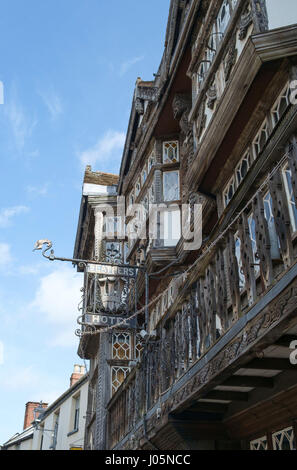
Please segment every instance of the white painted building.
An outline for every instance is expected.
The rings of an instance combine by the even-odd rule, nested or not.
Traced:
[[[26,428],[23,432],[15,435],[2,446],[2,450],[83,450],[84,444],[88,389],[89,376],[85,372],[85,367],[76,365],[70,380],[70,387],[56,400],[50,405],[32,422],[32,416],[29,422],[30,426]],[[28,403],[25,409],[27,414]],[[25,415],[25,423],[28,422]]]
[[[26,429],[21,433],[17,433],[5,443],[2,447],[3,450],[32,450],[34,428],[35,427],[31,426],[30,427]]]

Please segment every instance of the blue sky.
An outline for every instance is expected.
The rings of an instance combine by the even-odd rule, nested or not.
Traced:
[[[11,0],[2,2],[0,20],[0,79],[4,84],[5,103],[0,108],[0,325],[0,444],[22,429],[25,403],[32,400],[52,401],[68,387],[73,364],[77,362],[77,340],[74,335],[82,278],[70,266],[47,262],[39,253],[31,252],[35,241],[40,238],[48,238],[54,241],[56,255],[72,257],[78,215],[84,164],[91,163],[95,170],[118,172],[136,77],[151,80],[157,70],[163,52],[169,0],[140,0],[62,0]],[[272,27],[297,22],[296,5],[292,0],[283,0],[281,12],[278,0],[268,0]]]

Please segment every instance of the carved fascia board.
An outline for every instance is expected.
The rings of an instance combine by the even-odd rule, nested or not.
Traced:
[[[217,90],[215,82],[209,88],[207,92],[206,93],[208,99],[207,101],[207,105],[209,109],[214,109],[214,106],[217,99]]]
[[[187,94],[185,94],[177,93],[174,97],[174,98],[172,106],[175,120],[181,117],[183,113],[191,109],[191,96]]]
[[[248,30],[250,26],[253,22],[253,18],[252,13],[251,11],[247,11],[242,14],[239,25],[240,32],[239,33],[239,40],[243,40],[246,38]]]
[[[135,107],[136,111],[139,115],[143,115],[144,113],[144,102],[141,98],[137,97],[135,101]]]
[[[196,394],[200,392],[202,388],[236,361],[242,356],[250,351],[255,345],[263,340],[267,333],[296,312],[297,298],[297,279],[279,296],[258,314],[253,320],[249,322],[237,337],[230,343],[212,360],[187,382],[186,385],[173,395],[168,401],[163,404],[162,414],[175,411],[185,405],[190,396],[193,400]]]
[[[269,29],[268,16],[266,5],[266,0],[250,0],[251,4],[251,8],[254,25],[255,33],[259,33],[267,31]]]
[[[159,89],[158,87],[150,86],[144,86],[138,85],[136,88],[136,92],[135,96],[136,100],[140,100],[152,102],[157,102],[159,99]]]
[[[205,393],[207,387],[211,386],[211,382],[217,378],[222,373],[226,373],[228,368],[233,369],[235,364],[245,356],[258,350],[262,350],[268,333],[274,336],[273,330],[279,331],[275,336],[280,336],[281,332],[289,328],[296,322],[297,298],[297,279],[295,276],[293,282],[288,286],[259,312],[254,318],[246,322],[245,325],[235,338],[231,341],[203,367],[188,380],[185,385],[175,392],[172,387],[169,397],[155,406],[161,409],[161,414],[150,413],[151,417],[147,423],[147,429],[152,429],[153,438],[168,421],[168,414],[180,411],[190,405],[191,400],[196,400]],[[122,442],[116,447],[121,449]],[[139,427],[137,431],[142,432],[142,428]],[[289,273],[289,277],[294,276]]]

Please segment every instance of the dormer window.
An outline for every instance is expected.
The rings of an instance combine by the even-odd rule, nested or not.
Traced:
[[[179,161],[179,146],[178,141],[172,141],[168,142],[164,142],[163,145],[163,162],[164,164],[169,163],[175,163]]]

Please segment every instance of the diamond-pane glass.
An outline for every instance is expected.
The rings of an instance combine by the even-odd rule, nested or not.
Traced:
[[[177,141],[173,141],[171,142],[165,142],[163,145],[163,163],[174,163],[179,161],[179,152],[178,143]]]
[[[112,376],[112,394],[114,394],[118,389],[125,379],[130,371],[130,367],[124,367],[114,366],[111,368]]]
[[[127,333],[122,332],[120,333],[114,333],[112,339],[112,358],[114,359],[123,360],[127,360],[131,359],[131,335]]]

